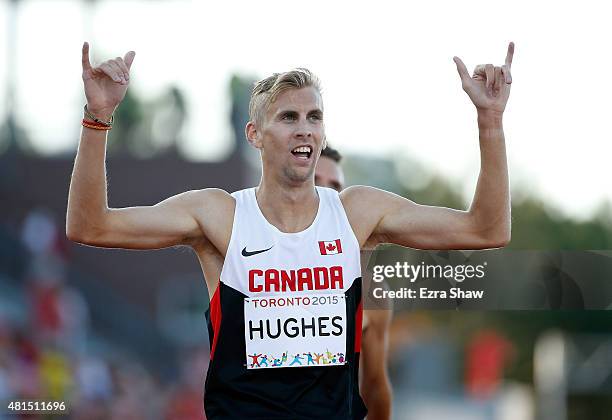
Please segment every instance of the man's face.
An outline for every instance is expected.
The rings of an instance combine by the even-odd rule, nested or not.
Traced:
[[[324,140],[323,105],[320,93],[312,86],[299,89],[289,89],[280,93],[270,105],[258,129],[256,146],[261,149],[264,171],[273,171],[291,183],[302,183],[311,178]]]
[[[329,157],[321,156],[317,163],[315,171],[315,185],[334,189],[339,192],[344,188],[344,174],[339,164]]]

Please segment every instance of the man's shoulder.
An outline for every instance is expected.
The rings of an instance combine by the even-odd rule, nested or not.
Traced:
[[[350,204],[357,205],[362,204],[370,200],[376,200],[376,199],[390,194],[389,192],[375,187],[362,185],[353,185],[345,189],[339,194],[343,204]]]
[[[187,205],[192,215],[198,222],[204,235],[209,241],[200,242],[199,245],[204,244],[203,250],[208,242],[210,241],[221,255],[225,255],[231,234],[236,204],[235,198],[225,190],[214,188],[206,188],[208,189],[192,190],[185,193],[188,197],[186,199]]]
[[[184,193],[184,204],[194,211],[205,211],[208,213],[229,214],[233,214],[235,206],[235,200],[233,196],[226,191],[218,188],[206,188],[208,189],[191,190]]]
[[[184,193],[190,201],[214,200],[221,201],[229,201],[234,200],[231,194],[224,190],[219,188],[206,188],[204,189],[189,190]]]
[[[350,206],[358,205],[368,198],[372,193],[373,187],[363,186],[365,185],[354,185],[346,188],[339,193],[340,198],[342,202],[345,207]]]
[[[385,199],[391,194],[386,191],[373,187],[361,185],[355,185],[347,188],[340,193],[340,199],[345,209],[349,215],[355,214],[364,216],[369,215],[376,216],[384,207]]]
[[[372,187],[358,185],[349,187],[344,190],[340,193],[340,199],[349,222],[359,242],[361,247],[365,246],[381,217],[382,201],[378,195],[385,192]]]

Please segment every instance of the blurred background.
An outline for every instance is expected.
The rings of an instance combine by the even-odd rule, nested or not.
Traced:
[[[402,5],[384,1],[336,4],[314,1],[293,6],[283,2],[232,2],[220,4],[178,0],[0,0],[0,319],[0,401],[15,398],[55,398],[69,401],[74,419],[200,419],[209,346],[204,317],[209,297],[195,255],[187,248],[143,252],[93,249],[68,242],[64,233],[67,192],[78,139],[83,101],[79,52],[85,39],[92,46],[92,61],[98,62],[136,50],[129,91],[117,112],[108,145],[109,203],[112,207],[153,204],[169,196],[190,189],[217,187],[232,191],[258,184],[259,156],[244,140],[250,90],[254,80],[297,66],[309,67],[322,79],[328,139],[342,153],[348,184],[365,184],[387,189],[425,204],[466,208],[474,191],[479,162],[475,111],[461,88],[452,57],[458,54],[470,68],[482,62],[502,63],[509,40],[516,42],[513,89],[505,120],[513,199],[513,250],[608,250],[612,248],[611,140],[606,121],[612,89],[601,69],[610,68],[608,15],[599,3],[536,2],[490,3],[430,2]],[[390,372],[395,394],[394,419],[604,419],[612,412],[612,321],[611,311],[396,311],[390,333]]]

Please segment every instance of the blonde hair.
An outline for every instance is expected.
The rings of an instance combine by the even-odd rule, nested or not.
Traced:
[[[280,93],[288,89],[298,89],[306,87],[314,87],[320,94],[321,90],[320,81],[312,72],[305,68],[298,68],[284,73],[276,73],[255,83],[251,95],[249,106],[249,117],[251,121],[261,122],[269,106]]]

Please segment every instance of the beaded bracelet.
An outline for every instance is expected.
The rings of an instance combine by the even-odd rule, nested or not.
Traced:
[[[92,114],[90,112],[87,107],[87,103],[86,105],[85,103],[84,110],[85,115],[96,123],[100,125],[103,125],[108,127],[108,129],[112,128],[113,122],[114,121],[114,117],[112,114],[110,120],[107,122],[101,120],[97,118]]]

